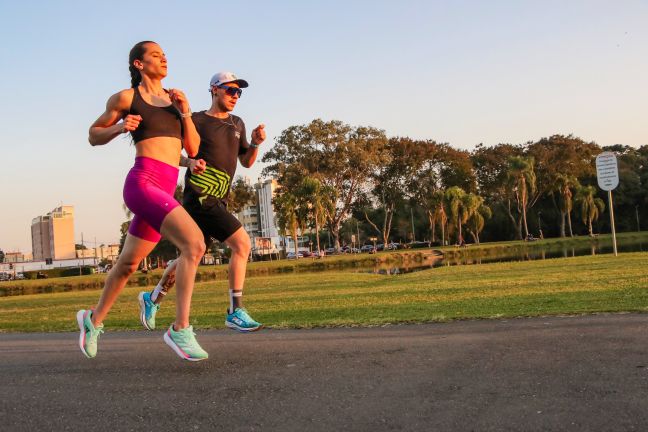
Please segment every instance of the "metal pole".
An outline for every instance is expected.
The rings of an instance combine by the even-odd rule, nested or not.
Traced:
[[[413,215],[413,208],[410,208],[411,212],[411,216],[412,232],[412,242],[414,242],[416,241],[415,236],[414,224]]]
[[[612,231],[613,245],[614,255],[618,257],[617,248],[616,235],[615,231],[614,214],[613,210],[612,191],[610,191],[612,190],[608,191],[608,196],[610,212],[611,229]]]

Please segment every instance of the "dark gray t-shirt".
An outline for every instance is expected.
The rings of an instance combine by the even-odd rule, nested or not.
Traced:
[[[183,205],[203,204],[217,200],[226,200],[229,194],[231,183],[235,173],[239,155],[244,154],[249,146],[246,136],[245,124],[239,116],[231,115],[224,120],[207,115],[204,110],[193,114],[192,118],[201,139],[196,159],[204,159],[208,167],[203,174],[195,175],[186,170]]]

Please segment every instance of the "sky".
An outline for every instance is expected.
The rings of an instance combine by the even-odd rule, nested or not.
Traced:
[[[648,0],[555,0],[342,1],[144,1],[134,2],[42,1],[16,2],[0,0],[0,93],[4,97],[0,107],[0,174],[2,205],[0,220],[0,250],[31,252],[30,221],[62,204],[75,206],[75,240],[89,246],[119,242],[119,226],[126,218],[122,208],[122,183],[134,160],[134,148],[126,138],[117,138],[105,146],[91,147],[87,140],[89,126],[103,111],[109,96],[130,86],[127,59],[130,48],[142,39],[159,42],[169,61],[169,74],[162,85],[184,90],[194,111],[209,108],[208,82],[213,73],[227,69],[250,82],[234,112],[245,120],[248,131],[264,122],[268,136],[261,148],[259,160],[284,129],[318,118],[383,129],[387,135],[444,141],[457,148],[470,150],[480,143],[490,146],[500,143],[518,144],[556,134],[572,134],[600,145],[623,144],[637,147],[648,143]],[[249,169],[239,166],[237,173],[255,180],[261,175],[261,162]]]

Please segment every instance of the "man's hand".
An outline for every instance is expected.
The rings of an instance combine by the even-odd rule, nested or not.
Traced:
[[[202,159],[189,159],[189,168],[193,174],[198,175],[202,174],[205,171],[206,167],[206,162]]]
[[[256,145],[260,145],[265,139],[266,138],[266,134],[264,129],[265,125],[263,124],[259,124],[252,132],[252,144]]]

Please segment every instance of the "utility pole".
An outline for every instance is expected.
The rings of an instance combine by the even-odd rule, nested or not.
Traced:
[[[412,242],[414,242],[416,241],[415,234],[414,224],[413,215],[413,207],[410,208],[411,215],[412,233]]]
[[[83,246],[84,248],[84,242],[83,233],[81,233],[81,243],[82,249],[81,247],[82,260],[82,264],[80,264],[79,269],[79,276],[83,275],[82,274],[82,268],[84,264],[84,251]]]

